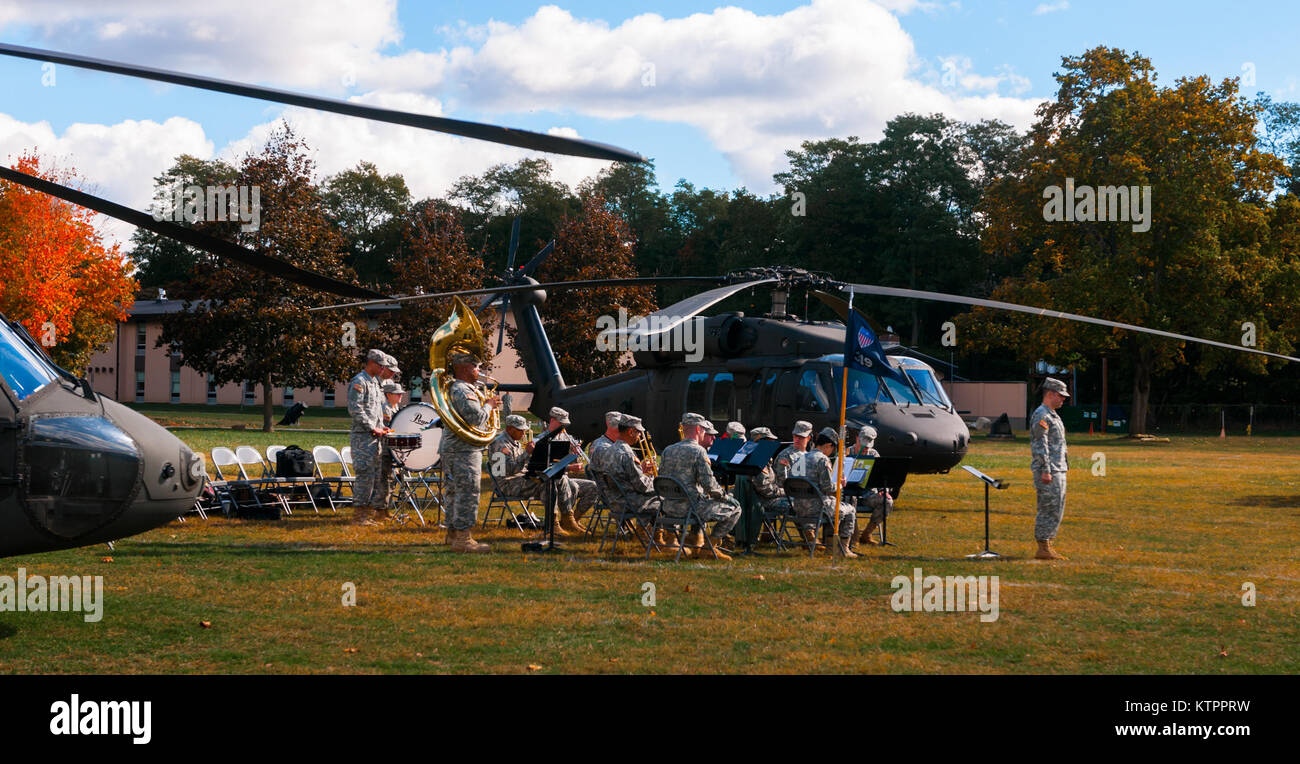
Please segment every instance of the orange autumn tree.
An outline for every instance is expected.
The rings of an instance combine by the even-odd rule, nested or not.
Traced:
[[[15,184],[0,181],[0,311],[9,319],[19,321],[61,366],[80,373],[96,350],[110,340],[118,322],[125,318],[132,304],[136,285],[130,274],[130,267],[116,244],[106,245],[92,222],[96,213]],[[76,186],[76,171],[41,168],[41,160],[33,153],[24,153],[12,167],[24,173],[69,186]]]

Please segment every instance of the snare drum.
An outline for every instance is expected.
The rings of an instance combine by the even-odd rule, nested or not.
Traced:
[[[418,472],[430,468],[437,462],[442,431],[439,425],[440,420],[434,407],[426,403],[411,403],[399,410],[392,418],[391,427],[394,432],[389,435],[404,435],[418,439],[413,449],[392,452],[396,463],[409,470]]]
[[[409,451],[420,448],[422,439],[420,434],[388,433],[385,437],[385,443],[387,447],[393,450]]]

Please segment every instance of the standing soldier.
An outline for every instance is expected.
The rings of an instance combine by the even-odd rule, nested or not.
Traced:
[[[718,549],[739,518],[742,509],[735,498],[725,493],[713,475],[706,449],[717,433],[712,423],[701,415],[687,412],[682,419],[683,439],[663,450],[659,475],[676,478],[697,500],[697,510],[701,523],[715,521],[711,539],[719,558],[728,560],[732,558]],[[663,514],[672,517],[685,517],[688,509],[682,501],[663,503]],[[688,551],[703,546],[702,530],[694,528],[682,542]]]
[[[1067,559],[1051,547],[1063,517],[1066,493],[1066,473],[1068,469],[1068,453],[1063,422],[1056,412],[1070,395],[1064,381],[1049,377],[1044,381],[1042,403],[1030,417],[1031,465],[1037,496],[1037,512],[1034,533],[1037,544],[1036,559]]]
[[[445,429],[440,446],[440,455],[444,479],[446,505],[448,509],[448,542],[454,552],[482,553],[490,551],[489,545],[477,542],[472,537],[472,529],[477,521],[482,473],[483,447],[464,439],[451,429]],[[448,390],[448,404],[465,423],[472,427],[482,427],[488,420],[491,409],[501,406],[500,396],[489,398],[485,405],[481,404],[476,386],[479,375],[479,360],[475,355],[465,352],[454,352],[449,355],[447,363],[455,377]]]
[[[382,469],[385,481],[382,494],[383,501],[376,503],[375,519],[384,520],[390,518],[389,507],[393,487],[398,485],[401,478],[391,450],[385,446],[382,450]],[[383,421],[385,428],[391,430],[392,418],[401,407],[401,400],[405,392],[401,385],[394,379],[390,378],[381,383],[381,390],[385,399],[383,406]],[[399,372],[394,364],[386,368],[394,372],[394,377]]]
[[[792,435],[793,443],[778,454],[775,460],[773,469],[777,485],[783,485],[785,478],[789,477],[790,470],[795,459],[800,458],[803,453],[807,451],[808,442],[812,432],[812,424],[807,421],[801,420],[795,422]]]
[[[350,380],[347,395],[348,409],[352,422],[350,430],[350,443],[355,474],[353,485],[354,525],[377,525],[371,517],[377,502],[382,501],[385,481],[382,462],[383,436],[387,431],[383,422],[383,400],[380,385],[386,353],[372,348],[367,354],[365,368]]]

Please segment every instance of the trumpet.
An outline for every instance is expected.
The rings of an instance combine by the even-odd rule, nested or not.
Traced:
[[[651,438],[648,432],[642,434],[636,445],[636,449],[643,472],[652,477],[657,475],[659,457]]]

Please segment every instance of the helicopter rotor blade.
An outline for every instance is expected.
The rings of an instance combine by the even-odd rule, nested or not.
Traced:
[[[261,254],[241,246],[168,221],[155,220],[152,215],[129,208],[111,201],[0,165],[0,178],[83,207],[173,239],[192,247],[304,286],[344,297],[388,299],[381,293],[300,268],[287,262]]]
[[[339,309],[375,305],[391,305],[420,300],[458,296],[500,295],[543,290],[554,291],[574,289],[609,287],[628,287],[651,286],[664,283],[701,282],[715,283],[725,281],[725,277],[709,276],[654,276],[617,279],[597,279],[502,286],[395,297],[382,297],[377,299],[308,308],[312,311]]]
[[[46,61],[70,66],[147,79],[336,113],[393,124],[402,125],[544,152],[614,161],[638,163],[648,161],[637,153],[607,144],[436,116],[413,113],[230,81],[28,47],[0,43],[0,54],[37,61]]]
[[[902,297],[960,304],[1046,316],[1120,329],[1213,346],[1231,350],[1252,353],[1299,363],[1300,358],[1202,338],[1076,314],[1000,301],[975,298],[936,292],[862,284],[841,283],[839,287],[845,291],[881,296]]]
[[[839,297],[820,290],[811,290],[812,294],[836,313],[841,320],[847,324],[848,310],[848,303]],[[864,320],[877,335],[882,334],[882,328],[872,318],[855,307],[853,310]]]
[[[620,336],[636,336],[644,338],[670,331],[696,315],[723,300],[746,289],[763,284],[778,281],[770,278],[729,284],[694,295],[686,299],[657,311],[627,327],[608,330],[600,334],[610,340]]]

